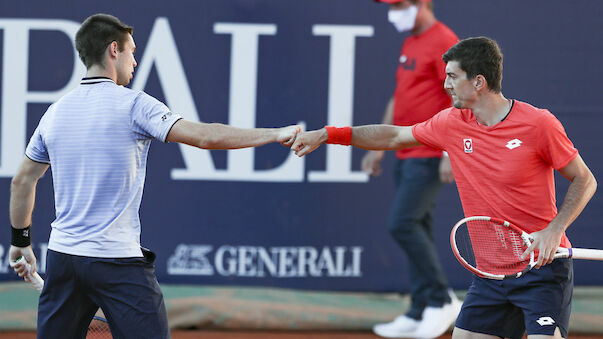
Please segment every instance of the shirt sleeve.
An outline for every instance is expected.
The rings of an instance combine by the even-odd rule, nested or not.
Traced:
[[[555,169],[558,170],[564,167],[577,156],[578,151],[574,146],[567,136],[565,131],[562,125],[554,115],[547,111],[543,118],[541,120],[539,126],[539,145],[538,149],[541,157]]]
[[[444,144],[444,135],[446,128],[446,123],[448,114],[448,110],[444,110],[435,115],[431,118],[421,123],[415,124],[412,128],[412,133],[416,140],[423,144],[432,148],[441,150],[445,149]]]
[[[135,100],[131,110],[132,120],[132,130],[142,139],[153,138],[165,142],[167,135],[175,122],[182,118],[180,115],[172,113],[166,105],[144,92],[140,92]]]
[[[42,132],[44,129],[46,119],[45,119],[51,109],[53,109],[52,104],[47,111],[41,119],[32,136],[30,139],[25,151],[25,155],[32,160],[36,162],[45,163],[50,164],[50,160],[48,151],[45,143],[43,137]]]
[[[50,162],[49,156],[40,131],[39,125],[34,132],[30,140],[26,149],[25,155],[32,160],[36,162],[47,163],[49,164]]]

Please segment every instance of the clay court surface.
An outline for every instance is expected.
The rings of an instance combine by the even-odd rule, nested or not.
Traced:
[[[373,324],[393,319],[401,310],[408,308],[410,298],[406,295],[390,294],[329,292],[316,292],[269,288],[166,285],[161,287],[166,299],[166,306],[174,339],[190,339],[195,338],[220,339],[379,339],[369,331]],[[0,339],[36,339],[35,329],[38,293],[28,285],[18,282],[0,284]],[[592,339],[603,339],[603,287],[578,287],[574,291],[569,338]],[[458,296],[462,299],[465,291],[457,291]],[[450,333],[439,338],[450,339]],[[21,332],[13,331],[18,328]]]
[[[307,332],[303,331],[299,332],[282,332],[274,331],[268,332],[264,331],[250,332],[224,331],[172,331],[172,339],[191,339],[195,338],[212,339],[290,339],[375,339],[379,337],[367,332]],[[35,332],[0,332],[0,338],[22,339],[36,339]],[[444,339],[450,338],[450,335],[440,337]]]
[[[381,337],[379,337],[367,332],[307,332],[303,331],[297,332],[279,332],[275,331],[269,332],[262,331],[252,332],[222,331],[172,331],[172,339],[191,339],[195,338],[212,339],[305,339],[376,339]],[[35,332],[0,332],[0,339],[36,339]],[[569,338],[590,339],[602,339],[603,335],[570,335]],[[451,338],[450,334],[446,334],[438,339],[447,339]]]

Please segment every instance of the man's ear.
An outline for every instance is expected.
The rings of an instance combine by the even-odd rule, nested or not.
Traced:
[[[483,88],[487,87],[487,82],[484,76],[480,74],[481,75],[477,75],[474,79],[474,86],[476,90],[480,90]]]
[[[112,41],[108,46],[109,52],[112,57],[117,57],[117,54],[119,50],[119,47],[116,41]]]

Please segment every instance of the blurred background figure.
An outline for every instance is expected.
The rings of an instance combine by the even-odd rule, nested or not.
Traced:
[[[460,303],[449,288],[447,280],[437,256],[433,234],[433,216],[436,197],[443,184],[454,180],[448,156],[437,150],[422,146],[397,151],[394,178],[397,189],[388,224],[389,232],[407,255],[408,261],[411,298],[411,307],[407,312],[388,323],[374,325],[373,330],[375,334],[385,337],[432,338],[439,336],[453,323],[460,309]],[[432,0],[375,0],[389,5],[388,19],[400,33],[411,31],[411,35],[406,38],[401,49],[396,77],[397,85],[394,93],[385,110],[382,123],[408,126],[425,121],[441,110],[450,106],[451,101],[443,86],[445,78],[445,66],[441,56],[459,40],[456,34],[434,16]],[[362,170],[373,176],[381,174],[380,164],[384,156],[384,151],[369,151],[362,160]]]

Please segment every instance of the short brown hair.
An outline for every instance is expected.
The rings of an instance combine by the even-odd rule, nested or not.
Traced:
[[[80,58],[87,68],[97,64],[103,64],[103,56],[106,48],[111,42],[116,41],[121,51],[127,39],[127,34],[133,34],[133,28],[125,24],[115,17],[107,14],[94,14],[86,19],[82,24],[76,34],[75,43]]]
[[[489,90],[496,93],[501,93],[502,87],[503,55],[496,41],[486,37],[473,37],[462,40],[453,46],[444,54],[442,58],[445,63],[452,61],[457,61],[460,67],[467,75],[467,79],[472,79],[481,74],[486,79]]]

